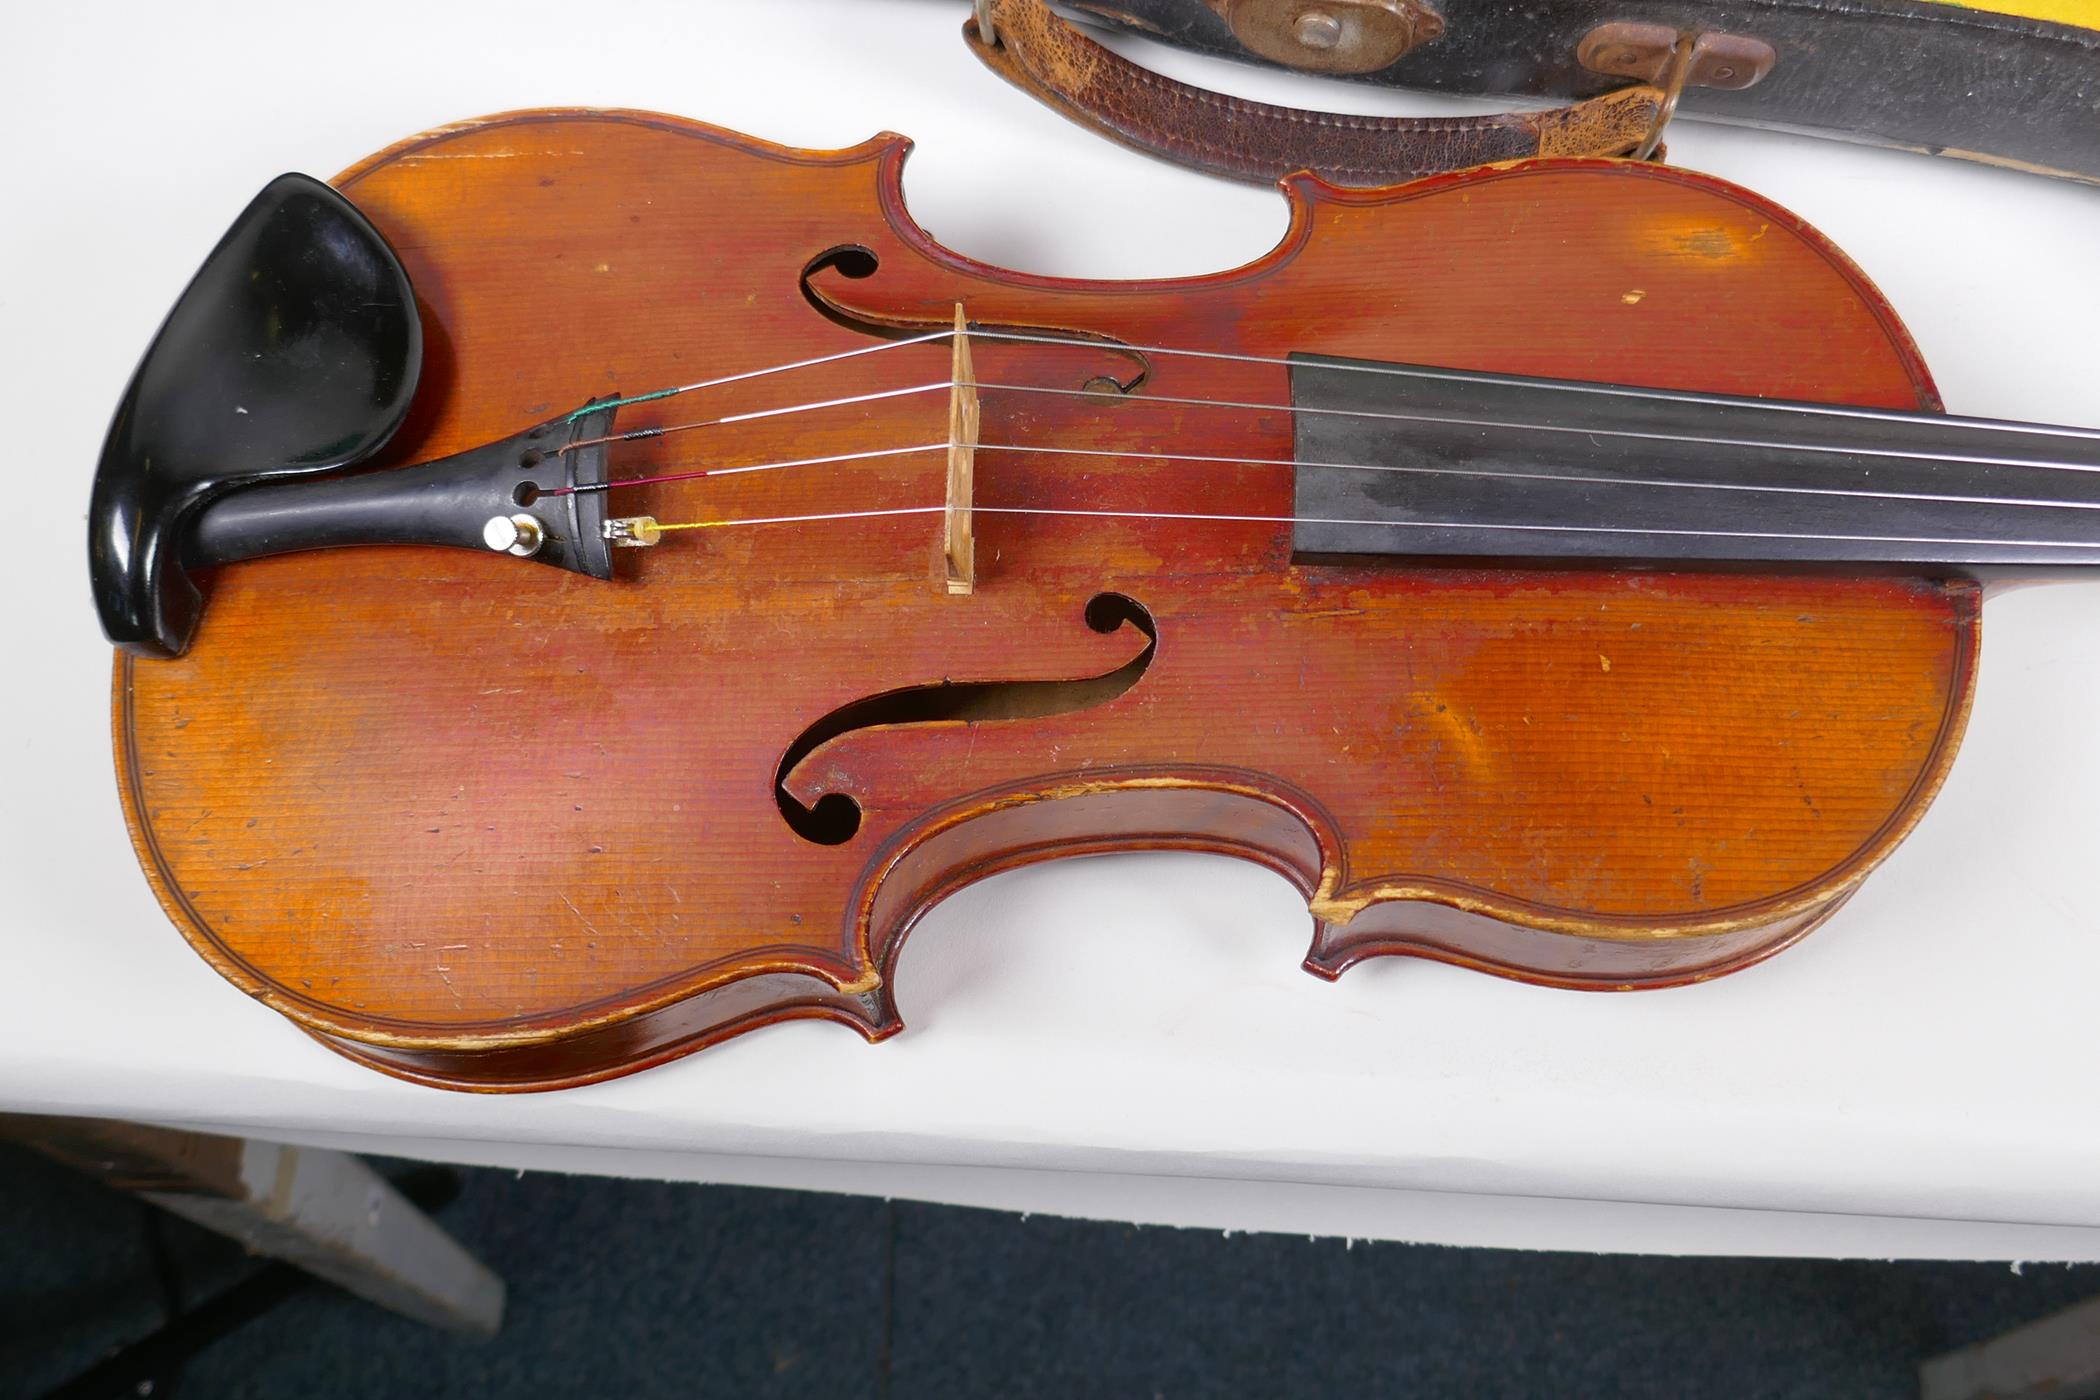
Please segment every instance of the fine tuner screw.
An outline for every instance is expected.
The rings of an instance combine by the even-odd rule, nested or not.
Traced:
[[[533,515],[521,513],[507,517],[499,516],[490,518],[484,525],[483,534],[484,543],[491,551],[507,553],[519,557],[529,557],[537,553],[544,543],[545,536],[543,527]]]

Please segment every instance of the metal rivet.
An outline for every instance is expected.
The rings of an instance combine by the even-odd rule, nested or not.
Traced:
[[[484,525],[483,537],[485,545],[492,551],[503,552],[519,557],[529,557],[537,553],[544,542],[544,532],[539,520],[528,514],[518,514],[507,517],[499,516],[490,518]]]
[[[1295,35],[1299,44],[1306,48],[1324,51],[1334,49],[1341,43],[1344,31],[1342,22],[1334,16],[1315,10],[1303,13],[1296,22]]]

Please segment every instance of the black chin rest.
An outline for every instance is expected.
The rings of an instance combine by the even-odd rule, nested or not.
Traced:
[[[406,415],[421,367],[421,329],[407,272],[375,228],[342,196],[312,177],[287,173],[262,190],[224,236],[178,301],[137,368],[109,430],[97,470],[89,517],[90,570],[103,628],[114,644],[144,656],[173,656],[184,650],[203,602],[181,561],[185,525],[201,505],[230,488],[275,478],[335,471],[368,459],[386,443]]]

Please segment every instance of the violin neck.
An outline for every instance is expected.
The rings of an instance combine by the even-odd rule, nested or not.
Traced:
[[[2100,431],[1901,412],[1649,390],[1309,356],[1292,356],[1296,481],[1294,544],[1299,553],[1638,560],[2053,566],[2100,565]]]

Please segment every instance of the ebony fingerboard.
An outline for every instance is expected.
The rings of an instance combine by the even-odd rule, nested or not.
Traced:
[[[2100,564],[2100,432],[1921,414],[1698,395],[1293,355],[1296,551],[1305,554],[1601,559],[2072,565]]]

